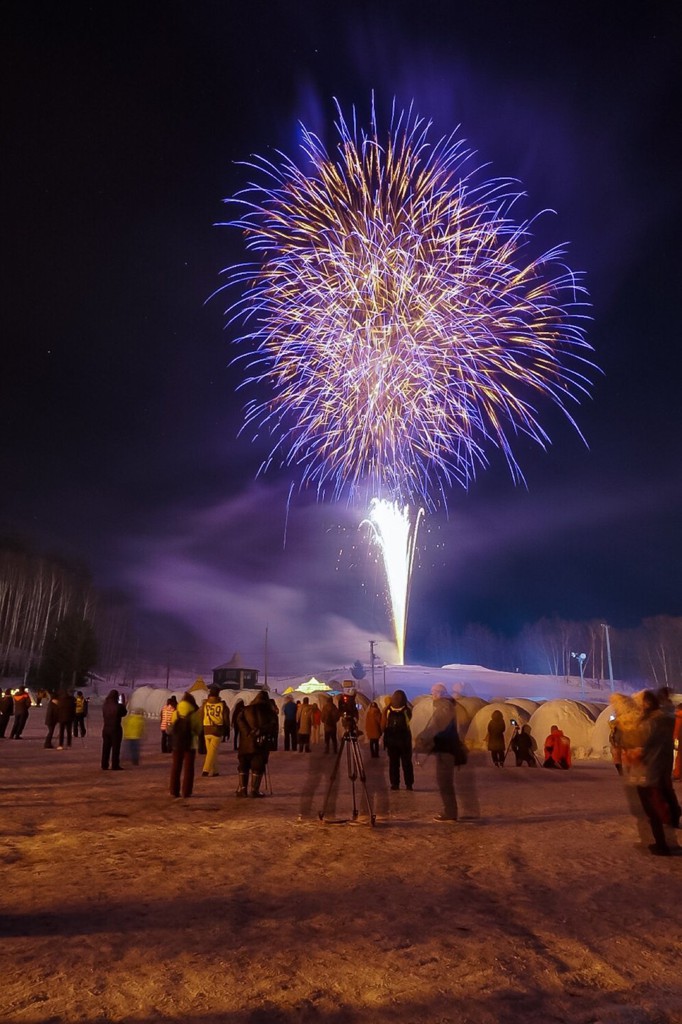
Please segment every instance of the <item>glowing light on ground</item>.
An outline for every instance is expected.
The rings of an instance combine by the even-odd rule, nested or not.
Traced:
[[[370,525],[373,537],[381,552],[386,577],[389,600],[391,608],[398,659],[398,664],[404,664],[404,657],[410,585],[419,525],[425,511],[421,507],[412,518],[409,506],[402,506],[398,503],[376,498],[371,501],[369,515],[360,525]]]

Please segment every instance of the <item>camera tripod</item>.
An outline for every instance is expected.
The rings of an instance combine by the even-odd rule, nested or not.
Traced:
[[[356,796],[356,781],[358,780],[361,787],[368,813],[370,826],[375,826],[376,816],[372,810],[370,799],[366,783],[366,775],[361,752],[359,748],[357,730],[352,727],[343,732],[335,763],[330,778],[322,808],[318,813],[319,819],[324,822],[326,812],[331,796],[334,785],[345,750],[347,765],[347,773],[351,784],[352,802],[352,821],[357,820],[359,812]]]

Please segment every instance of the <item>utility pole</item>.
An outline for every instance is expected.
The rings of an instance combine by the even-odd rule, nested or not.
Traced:
[[[264,687],[267,691],[268,687],[268,626],[267,623],[265,629],[264,652]]]
[[[369,641],[370,651],[371,677],[372,683],[372,699],[375,700],[375,658],[374,647],[377,641],[371,640]]]
[[[571,652],[571,656],[577,660],[579,664],[581,683],[581,696],[585,698],[584,675],[584,666],[587,656],[585,653],[579,653]]]
[[[609,625],[603,622],[601,625],[605,633],[607,653],[607,657],[609,672],[610,688],[613,693],[614,687],[614,683],[612,662],[609,632]]]

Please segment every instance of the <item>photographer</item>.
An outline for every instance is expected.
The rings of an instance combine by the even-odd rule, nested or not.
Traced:
[[[510,743],[510,747],[515,756],[517,768],[521,766],[525,763],[530,767],[536,767],[535,752],[536,744],[532,736],[530,726],[526,723],[521,729],[515,719],[511,719],[511,723],[514,727],[514,734]]]

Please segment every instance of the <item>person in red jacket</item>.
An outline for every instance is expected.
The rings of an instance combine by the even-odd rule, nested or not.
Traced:
[[[545,759],[542,767],[551,768],[569,769],[571,765],[571,753],[570,740],[557,725],[552,725],[549,735],[545,741],[544,747]]]
[[[14,695],[13,700],[14,721],[10,739],[20,739],[29,715],[29,711],[31,704],[31,699],[29,694],[24,687],[21,687],[18,692]]]

